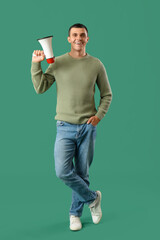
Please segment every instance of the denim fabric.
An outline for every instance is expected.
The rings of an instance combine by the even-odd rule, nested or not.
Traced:
[[[69,214],[81,217],[83,209],[85,203],[88,205],[95,200],[97,196],[96,192],[89,189],[89,168],[93,160],[93,156],[94,152],[96,135],[96,127],[91,124],[73,124],[63,121],[58,120],[56,124],[57,126],[57,133],[54,148],[54,155],[56,176],[61,179],[64,183],[72,189],[72,201]]]

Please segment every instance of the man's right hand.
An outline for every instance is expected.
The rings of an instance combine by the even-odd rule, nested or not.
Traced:
[[[32,62],[40,62],[44,60],[45,58],[44,51],[36,50],[35,49],[33,53],[34,55],[32,55]],[[35,54],[37,56],[34,56]]]

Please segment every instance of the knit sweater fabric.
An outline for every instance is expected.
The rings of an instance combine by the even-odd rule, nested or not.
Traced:
[[[68,52],[60,56],[55,57],[55,62],[49,65],[44,74],[41,67],[41,62],[35,63],[37,62],[31,62],[31,75],[34,88],[37,94],[42,94],[50,88],[54,82],[56,82],[57,96],[57,103],[55,120],[59,120],[68,122],[72,124],[83,124],[87,122],[90,117],[96,115],[100,120],[104,117],[108,110],[112,99],[112,93],[106,70],[102,62],[97,58],[92,56],[87,53],[84,57],[78,58],[73,58]],[[95,83],[98,87],[100,92],[100,102],[97,110],[96,108],[94,96],[95,92]]]

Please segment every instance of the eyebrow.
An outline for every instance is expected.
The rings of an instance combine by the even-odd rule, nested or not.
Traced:
[[[86,33],[82,33],[79,35],[86,35]],[[73,34],[77,34],[79,33],[74,33],[76,32],[72,33],[73,36]]]

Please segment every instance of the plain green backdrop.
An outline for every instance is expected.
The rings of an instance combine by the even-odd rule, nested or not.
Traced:
[[[159,14],[160,4],[158,0],[123,0],[75,1],[71,0],[65,1],[46,0],[22,1],[3,1],[0,12],[1,32],[0,42],[1,62],[0,101],[1,105],[0,132],[1,139],[0,162],[0,238],[4,240],[29,240],[74,239],[91,239],[126,240],[159,239],[160,191],[159,135],[160,131],[159,90],[160,86],[159,69],[160,42],[159,25],[160,21]],[[32,52],[36,49],[42,49],[36,39],[53,34],[53,50],[56,57],[70,51],[70,45],[67,40],[69,26],[79,22],[87,26],[90,38],[85,51],[100,59],[105,66],[113,94],[113,99],[108,112],[97,127],[97,135],[94,159],[90,171],[91,189],[102,191],[102,205],[103,217],[101,222],[97,225],[92,224],[89,208],[85,206],[82,218],[83,229],[78,232],[70,232],[69,227],[69,211],[71,200],[71,190],[66,186],[55,176],[53,152],[56,133],[56,122],[54,118],[56,111],[56,87],[55,83],[48,91],[41,95],[36,94],[31,79],[30,73]],[[96,88],[95,100],[98,106],[100,98],[98,88]],[[43,71],[47,70],[48,65],[45,60],[42,64]]]

